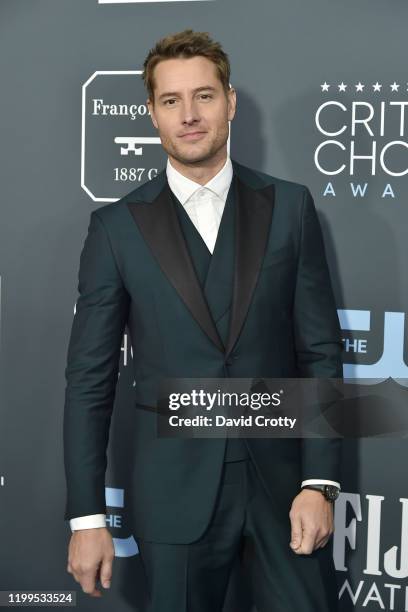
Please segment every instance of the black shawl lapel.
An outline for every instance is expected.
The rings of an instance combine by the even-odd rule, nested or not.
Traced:
[[[230,354],[241,331],[257,281],[264,256],[268,238],[274,204],[275,185],[271,184],[261,189],[254,189],[250,187],[236,176],[236,184],[235,199],[236,205],[235,228],[235,257],[233,294],[230,326],[225,358]]]

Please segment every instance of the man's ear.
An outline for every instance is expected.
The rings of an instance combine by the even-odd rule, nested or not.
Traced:
[[[150,98],[148,98],[147,101],[147,106],[149,111],[150,117],[151,115],[152,122],[155,128],[158,129],[158,125],[155,116],[154,111],[153,104]]]
[[[227,93],[228,97],[228,120],[231,121],[234,117],[236,110],[236,91],[230,84],[230,88]]]

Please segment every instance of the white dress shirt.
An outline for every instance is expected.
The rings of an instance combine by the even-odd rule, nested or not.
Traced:
[[[211,253],[213,252],[221,220],[233,174],[232,162],[228,154],[225,164],[215,176],[209,181],[204,186],[186,177],[174,168],[168,158],[166,168],[166,173],[169,187],[183,206]],[[106,526],[106,514],[93,514],[70,519],[70,527],[72,531],[82,529],[102,527]],[[340,484],[334,481],[321,479],[308,479],[301,482],[301,487],[308,484],[331,484],[340,488]]]

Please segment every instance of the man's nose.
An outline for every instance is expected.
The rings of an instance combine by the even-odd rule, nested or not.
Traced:
[[[198,121],[200,117],[199,116],[198,110],[196,104],[193,102],[188,101],[183,104],[182,119],[183,123],[186,123],[190,124]]]

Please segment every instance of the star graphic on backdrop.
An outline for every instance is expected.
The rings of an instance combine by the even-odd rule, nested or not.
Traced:
[[[378,79],[375,84],[373,82],[372,87],[374,92],[380,92],[383,84],[378,82]],[[326,81],[320,85],[322,92],[328,92],[331,85]],[[394,83],[390,84],[391,91],[398,92],[401,85],[394,81]],[[337,85],[339,92],[345,92],[348,85],[342,82]],[[359,81],[355,86],[357,92],[363,92],[365,85]],[[407,87],[406,91],[408,91],[408,81],[407,83]]]

